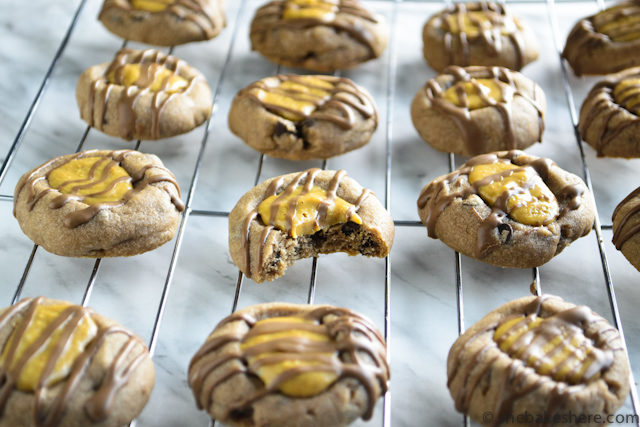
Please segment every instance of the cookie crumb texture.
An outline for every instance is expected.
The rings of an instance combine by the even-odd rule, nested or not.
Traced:
[[[512,15],[504,5],[492,2],[480,1],[482,2],[455,3],[430,18],[423,27],[424,56],[431,67],[440,72],[449,65],[467,66],[471,65],[494,66],[502,66],[516,71],[537,59],[539,49],[535,34],[521,21]]]
[[[507,417],[527,413],[534,417],[574,414],[600,414],[603,420],[622,406],[629,391],[629,363],[618,331],[603,318],[585,306],[576,306],[550,294],[537,297],[526,297],[510,302],[491,312],[457,339],[450,350],[447,362],[448,386],[458,411],[468,414],[471,418],[485,426],[531,425],[531,423],[515,423]],[[493,414],[491,420],[486,417],[487,413]]]
[[[368,319],[352,311],[336,307],[271,303],[247,307],[222,320],[193,358],[189,367],[189,383],[199,408],[205,410],[216,420],[235,426],[346,426],[358,418],[371,419],[376,401],[387,391],[389,375],[384,338]]]
[[[145,344],[139,337],[110,320],[88,309],[66,302],[39,297],[25,299],[0,312],[0,370],[3,380],[0,386],[0,424],[10,426],[59,426],[77,427],[94,425],[115,427],[125,425],[138,415],[147,402],[154,384],[154,367]]]
[[[120,49],[112,62],[94,66],[84,71],[78,81],[76,88],[76,98],[82,119],[89,125],[109,135],[129,140],[138,139],[155,140],[174,136],[188,132],[200,125],[210,116],[212,104],[211,91],[203,75],[197,70],[178,58],[152,49],[141,51],[129,49]]]
[[[366,256],[385,257],[389,252],[393,243],[394,229],[393,220],[371,191],[363,188],[343,171],[325,171],[318,169],[312,169],[302,172],[289,174],[267,180],[255,187],[242,197],[231,212],[229,218],[229,246],[233,261],[244,274],[256,282],[271,281],[283,275],[287,267],[297,260],[334,252],[345,252],[351,255],[361,254]],[[305,229],[306,233],[298,234],[297,229]]]
[[[546,99],[543,91],[537,84],[519,73],[503,67],[472,66],[463,68],[456,66],[449,66],[439,75],[429,81],[415,96],[411,105],[411,115],[414,126],[425,141],[438,150],[465,156],[469,156],[502,150],[523,149],[541,140],[544,129],[544,118],[546,111]]]
[[[459,169],[436,179],[423,188],[418,201],[418,210],[420,218],[427,228],[430,237],[439,239],[455,250],[473,258],[498,266],[528,268],[543,265],[572,242],[590,232],[595,216],[595,206],[592,195],[580,178],[559,168],[553,161],[528,155],[521,151],[514,150],[486,154],[472,158]]]
[[[57,157],[28,172],[20,178],[14,193],[14,214],[25,234],[36,244],[57,255],[80,257],[130,256],[151,250],[171,240],[177,228],[184,205],[180,198],[180,189],[173,175],[156,156],[129,150],[107,151],[90,150],[74,154]]]
[[[626,258],[634,267],[640,271],[640,188],[637,188],[622,201],[618,205],[615,209],[612,216],[613,226],[613,237],[612,241],[616,248],[621,251]]]
[[[109,31],[125,39],[160,46],[173,46],[192,42],[208,40],[217,36],[226,25],[224,6],[224,0],[105,0],[98,18]]]
[[[321,72],[352,68],[366,61],[379,57],[387,46],[388,28],[382,17],[369,11],[358,0],[275,0],[268,3],[258,9],[251,23],[250,36],[252,48],[274,62],[289,67],[299,67]]]
[[[577,22],[569,34],[562,55],[568,61],[576,75],[609,74],[640,65],[640,57],[636,54],[640,49],[640,33],[638,23],[640,16],[640,1],[628,1],[616,4],[594,15],[585,18]]]
[[[229,126],[231,130],[253,148],[270,156],[293,160],[326,159],[359,148],[368,143],[378,124],[378,116],[375,104],[371,96],[362,88],[349,79],[323,75],[301,76],[288,74],[269,77],[256,82],[241,90],[233,100],[229,114]]]
[[[598,156],[632,158],[640,158],[640,83],[640,67],[634,67],[610,76],[596,84],[585,99],[580,111],[579,130],[582,138],[596,150]]]

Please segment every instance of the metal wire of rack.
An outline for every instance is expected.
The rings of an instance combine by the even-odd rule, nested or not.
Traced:
[[[193,216],[212,217],[226,217],[230,212],[217,210],[193,209],[193,201],[199,178],[204,154],[213,129],[212,120],[219,109],[218,98],[227,74],[239,28],[246,10],[247,0],[241,0],[234,22],[232,33],[227,52],[214,92],[212,117],[207,121],[191,177],[185,204],[186,208],[180,223],[153,324],[151,336],[148,343],[151,354],[155,353],[161,326],[189,218]],[[387,210],[391,210],[391,181],[394,104],[396,93],[397,69],[397,30],[398,8],[403,3],[424,3],[419,0],[379,0],[379,3],[389,3],[391,7],[390,19],[392,29],[386,66],[387,76],[385,150],[385,186],[384,203]],[[28,129],[59,61],[65,50],[87,1],[81,0],[74,13],[72,19],[31,104],[16,136],[8,151],[0,168],[0,185],[3,182]],[[559,58],[564,90],[582,166],[584,179],[589,188],[593,191],[589,167],[577,128],[577,116],[573,93],[568,77],[567,67],[560,55],[562,42],[560,38],[554,0],[516,0],[508,2],[545,3],[556,49]],[[603,243],[602,230],[611,230],[611,224],[601,224],[597,214],[594,228],[606,290],[614,323],[620,332],[626,347],[619,308],[605,247]],[[465,331],[462,258],[459,253],[454,253],[455,269],[454,274],[458,335]],[[391,259],[387,256],[384,267],[384,334],[389,346],[389,358],[391,353]],[[12,305],[19,299],[39,246],[34,245],[12,299]],[[96,259],[88,280],[81,303],[88,305],[101,263],[101,259]],[[312,262],[308,290],[307,303],[314,303],[318,262],[315,257]],[[391,393],[387,392],[384,398],[381,424],[386,427],[391,425]],[[539,296],[542,292],[540,271],[535,267],[532,271],[531,293]],[[231,311],[237,308],[243,286],[243,274],[238,272]],[[640,407],[634,379],[631,373],[631,402],[635,415]],[[414,227],[423,225],[417,220],[395,220],[396,227]],[[264,155],[259,155],[254,184],[260,181],[265,160]],[[81,150],[91,129],[87,127],[80,140],[76,151]],[[455,169],[455,157],[450,153],[448,165],[450,171]],[[0,195],[0,202],[12,202],[12,195]],[[603,0],[595,0],[601,10],[604,6]],[[464,417],[462,425],[469,425],[468,417]],[[135,148],[139,148],[142,142],[138,141]],[[322,168],[326,168],[327,162],[323,161]],[[430,3],[443,3],[439,1],[426,1]]]

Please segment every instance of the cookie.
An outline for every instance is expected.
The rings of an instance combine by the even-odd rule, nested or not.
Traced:
[[[129,150],[107,151],[91,150],[57,157],[26,173],[19,180],[14,193],[14,214],[24,232],[34,243],[55,254],[78,257],[97,257],[130,256],[151,250],[172,239],[177,228],[184,205],[180,199],[180,190],[174,176],[155,155]]]
[[[456,66],[451,66],[444,69],[443,73],[432,79],[416,94],[411,105],[411,115],[414,126],[425,141],[438,150],[468,156],[502,150],[523,149],[541,140],[544,127],[544,117],[546,110],[546,101],[542,89],[535,83],[518,72],[501,67],[474,66],[463,68]]]
[[[535,34],[519,19],[511,14],[503,4],[481,1],[482,2],[454,3],[430,18],[423,27],[424,56],[430,66],[438,72],[450,65],[466,66],[470,65],[501,66],[517,71],[538,58],[538,45]]]
[[[640,17],[640,1],[630,1],[616,4],[595,15],[587,17],[577,22],[568,35],[562,55],[568,61],[576,75],[610,74],[631,67],[640,65],[640,58],[637,54],[640,50],[640,27],[637,22]]]
[[[358,148],[368,143],[378,124],[378,117],[375,103],[368,93],[349,79],[331,76],[301,76],[289,74],[265,78],[250,85],[238,93],[234,99],[229,114],[229,126],[231,130],[253,148],[270,156],[293,160],[326,159]]]
[[[240,199],[229,215],[229,248],[233,261],[244,274],[256,282],[271,281],[283,275],[286,268],[296,260],[334,252],[345,252],[351,255],[361,254],[368,256],[387,257],[393,243],[394,225],[391,217],[371,191],[363,188],[354,180],[348,177],[344,170],[336,171],[313,169],[301,172],[293,173],[269,179],[253,188]]]
[[[173,56],[152,49],[141,51],[129,49],[120,49],[112,62],[94,66],[84,71],[78,81],[76,88],[76,98],[82,119],[89,125],[109,135],[129,140],[138,139],[150,139],[155,140],[185,133],[204,123],[210,114],[212,105],[211,91],[203,75],[185,62]]]
[[[640,102],[640,67],[635,67],[610,76],[596,84],[585,99],[581,108],[579,122],[579,130],[582,138],[596,150],[598,156],[633,158],[640,157]]]
[[[640,271],[640,188],[637,188],[618,204],[614,211],[612,216],[613,226],[613,237],[612,241],[616,248],[621,251],[630,263]]]
[[[485,426],[575,424],[598,425],[603,423],[582,421],[578,423],[570,416],[598,416],[604,421],[623,404],[629,391],[629,363],[618,331],[603,318],[585,306],[576,306],[550,294],[539,297],[525,297],[508,303],[491,312],[457,339],[450,350],[447,362],[448,386],[458,411],[468,414],[472,419]]]
[[[496,266],[527,268],[539,266],[545,263],[576,239],[590,233],[595,215],[595,206],[592,194],[579,177],[563,170],[551,160],[528,155],[521,151],[514,150],[486,154],[474,157],[454,172],[437,178],[423,188],[418,201],[419,216],[427,228],[429,237],[438,238],[458,252]]]
[[[269,2],[257,10],[251,24],[250,35],[252,49],[257,51],[273,62],[290,67],[298,67],[320,72],[328,72],[336,70],[352,68],[364,62],[381,56],[387,44],[388,28],[382,17],[369,11],[357,0],[277,0]]]
[[[214,419],[233,426],[345,426],[360,417],[370,420],[377,399],[386,392],[389,376],[384,339],[371,322],[362,316],[349,310],[326,305],[311,306],[280,303],[271,303],[247,307],[222,320],[193,358],[189,367],[189,383],[199,408],[207,411]]]
[[[98,18],[109,31],[125,39],[160,46],[173,46],[192,42],[208,40],[217,36],[226,25],[223,0],[105,0]]]
[[[39,297],[24,299],[16,304],[0,311],[0,371],[2,378],[0,389],[0,424],[7,426],[60,426],[75,427],[96,425],[110,427],[126,425],[144,408],[154,384],[154,367],[145,344],[138,336],[112,321],[86,308],[62,301]]]

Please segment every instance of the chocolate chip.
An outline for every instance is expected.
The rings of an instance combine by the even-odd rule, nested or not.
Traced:
[[[229,414],[232,419],[239,420],[252,417],[253,413],[254,412],[253,407],[249,406],[249,407],[234,409]]]
[[[508,243],[511,239],[513,234],[513,230],[511,226],[508,224],[504,223],[500,223],[497,228],[498,229],[498,233],[501,237],[504,232],[507,232],[507,235],[504,241],[504,244]]]
[[[354,223],[356,222],[349,221],[343,225],[341,226],[342,233],[348,236],[359,229],[361,225]]]
[[[275,126],[274,129],[274,136],[279,137],[286,133],[291,133],[287,128],[282,122],[278,121]]]
[[[327,239],[327,235],[322,231],[319,231],[311,235],[311,239],[314,245],[319,246],[324,243]]]

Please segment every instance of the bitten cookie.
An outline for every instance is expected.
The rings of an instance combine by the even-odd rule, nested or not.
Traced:
[[[445,68],[443,73],[432,79],[416,94],[411,105],[411,115],[414,126],[425,141],[438,150],[468,156],[502,150],[513,149],[523,149],[541,140],[544,127],[544,117],[546,110],[546,101],[542,89],[535,83],[521,74],[502,67],[487,67],[475,66],[463,68],[455,66]]]
[[[57,157],[32,170],[21,177],[14,192],[14,214],[25,234],[37,244],[52,253],[65,256],[91,257],[130,256],[151,250],[172,239],[177,228],[184,205],[180,199],[180,189],[173,175],[156,156],[130,150],[108,151],[89,150],[84,152]]]
[[[580,111],[579,128],[581,137],[596,150],[598,156],[633,158],[640,156],[640,67],[635,67],[610,76],[596,84],[592,89],[584,101]]]
[[[290,67],[300,67],[319,72],[324,72],[352,68],[366,61],[379,57],[387,46],[388,28],[382,17],[369,11],[357,0],[276,0],[269,2],[257,10],[251,24],[250,37],[253,50],[257,51],[273,62]]]
[[[587,17],[577,22],[569,34],[562,55],[568,61],[576,75],[591,74],[609,74],[634,66],[640,65],[640,28],[638,24],[640,17],[640,1],[630,1],[617,4],[595,15]]]
[[[521,151],[514,150],[487,154],[472,158],[459,169],[436,179],[424,187],[417,202],[420,219],[427,227],[429,237],[438,238],[453,249],[466,255],[497,266],[527,268],[543,265],[575,240],[589,233],[594,220],[595,208],[593,197],[582,180],[577,176],[563,170],[550,160],[528,155]]]
[[[188,132],[203,123],[210,115],[212,104],[210,89],[203,75],[185,62],[175,57],[152,49],[141,51],[129,49],[120,49],[112,62],[90,67],[80,76],[76,88],[76,98],[82,119],[91,126],[107,134],[128,140],[137,139],[161,139]]]
[[[615,209],[612,216],[613,226],[613,243],[618,250],[620,250],[627,259],[636,269],[640,270],[640,187],[631,193],[623,200],[618,205]]]
[[[430,18],[423,27],[424,56],[431,67],[440,72],[449,65],[466,66],[470,65],[501,66],[515,70],[518,70],[538,58],[538,45],[534,33],[521,21],[516,17],[512,16],[504,5],[497,3],[480,1],[482,2],[455,3]]]
[[[448,386],[457,410],[468,414],[472,419],[485,426],[513,426],[575,424],[575,417],[587,414],[592,418],[598,416],[604,421],[622,405],[629,391],[629,363],[617,330],[603,318],[585,306],[576,306],[550,294],[539,297],[525,297],[506,304],[491,312],[457,339],[450,350],[447,362]],[[603,425],[597,421],[585,425]]]
[[[126,425],[144,408],[154,384],[154,367],[145,344],[139,337],[116,323],[88,309],[66,302],[39,297],[25,299],[10,307],[0,311],[0,345],[2,349],[0,360],[0,373],[3,379],[0,389],[0,424],[4,426],[55,426],[78,427],[95,425],[113,427]]]
[[[105,0],[98,18],[109,31],[127,40],[131,40],[159,46],[173,46],[198,41],[208,40],[217,36],[226,25],[223,0]]]
[[[229,246],[233,261],[244,274],[256,282],[271,281],[283,275],[286,269],[296,260],[334,252],[345,252],[351,255],[361,254],[368,256],[387,257],[393,243],[394,225],[391,217],[371,191],[363,188],[356,181],[346,176],[345,170],[335,171],[310,169],[303,172],[293,173],[269,179],[255,187],[241,198],[229,215]]]
[[[239,92],[234,99],[229,114],[229,126],[231,130],[253,148],[268,155],[292,160],[325,159],[356,149],[366,144],[377,127],[378,117],[374,101],[366,91],[348,79],[330,76],[321,76],[278,75],[257,81]]]
[[[272,303],[247,307],[222,320],[193,358],[189,367],[189,383],[199,408],[205,410],[215,419],[234,426],[305,426],[324,427],[345,426],[360,417],[370,420],[377,399],[386,392],[389,375],[384,339],[371,322],[362,316],[347,309],[328,306],[316,306]]]

